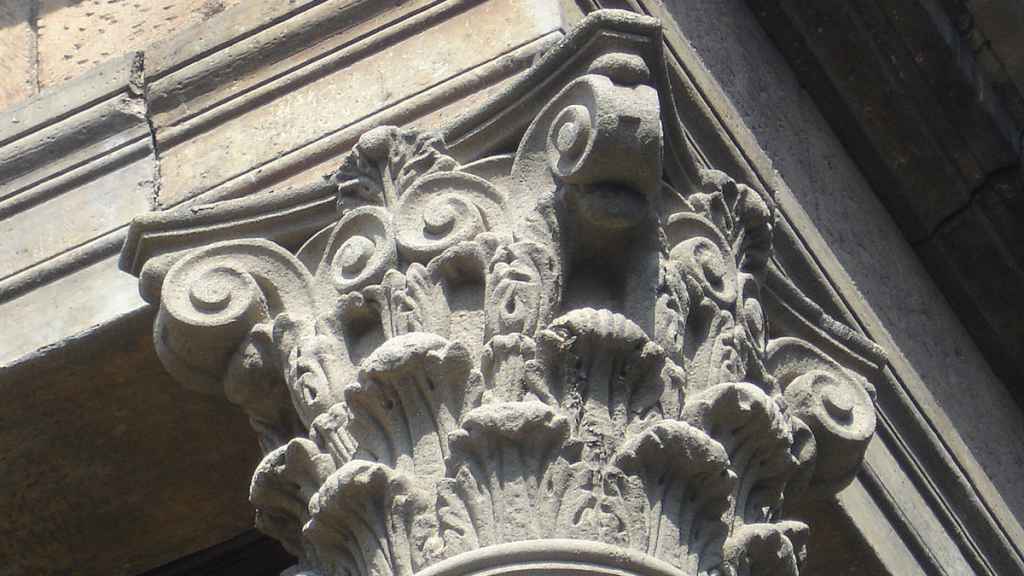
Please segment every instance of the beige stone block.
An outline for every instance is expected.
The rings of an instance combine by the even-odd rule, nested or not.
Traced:
[[[11,107],[33,95],[36,89],[34,43],[34,36],[30,23],[32,2],[28,0],[6,0],[0,3],[0,75],[0,109]]]
[[[39,81],[42,88],[54,86],[79,75],[97,64],[132,50],[137,50],[209,18],[242,1],[236,0],[40,0],[38,23],[39,39]]]
[[[0,277],[16,272],[70,248],[80,245],[122,226],[134,216],[149,209],[149,199],[153,185],[153,166],[151,158],[145,157],[105,173],[100,177],[68,190],[49,200],[40,202],[23,211],[16,212],[0,222],[0,237],[4,238],[8,248],[0,254]]]
[[[364,43],[355,42],[332,55],[332,61],[315,63],[321,70],[295,72],[295,79],[280,80],[293,86],[276,86],[266,94],[275,98],[248,104],[231,103],[233,113],[220,124],[175,146],[167,130],[156,129],[158,142],[166,143],[162,158],[163,179],[159,202],[162,207],[174,205],[299,148],[310,145],[352,125],[484,65],[532,42],[561,26],[557,5],[548,4],[545,0],[512,0],[505,2],[486,2],[459,11],[444,5],[438,8],[439,18],[427,13],[385,25],[376,34],[377,50],[365,50]]]
[[[498,70],[496,76],[500,75],[503,69],[521,69],[514,75],[489,85],[474,78],[460,78],[432,89],[449,93],[469,92],[465,97],[448,102],[438,108],[405,122],[406,116],[414,116],[427,106],[413,100],[409,107],[414,111],[404,115],[401,107],[390,109],[349,127],[317,145],[323,148],[348,148],[354,143],[358,135],[375,126],[397,123],[411,129],[441,133],[469,110],[477,109],[510,88],[525,72],[528,67],[527,62],[548,47],[552,46],[564,36],[560,31],[554,31],[506,56],[484,65],[473,72],[481,77]],[[275,184],[274,189],[280,190],[314,183],[338,168],[339,158],[337,154],[319,154],[327,158]],[[417,97],[427,101],[434,95],[429,90]],[[451,86],[464,81],[466,89],[461,90]],[[465,161],[478,159],[469,156],[459,159]],[[458,158],[460,150],[449,150]],[[198,200],[203,202],[205,197]]]
[[[141,103],[135,95],[121,93],[58,121],[31,127],[7,145],[0,148],[0,162],[13,166],[0,176],[0,237],[6,239],[6,250],[0,251],[0,278],[5,278],[44,260],[95,239],[124,225],[136,214],[148,210],[155,185],[155,162]],[[31,110],[20,109],[16,113],[25,112],[26,122],[31,121]],[[96,83],[107,84],[101,77]]]

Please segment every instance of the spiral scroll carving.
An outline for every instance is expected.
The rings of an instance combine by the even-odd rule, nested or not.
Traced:
[[[858,467],[875,428],[876,418],[870,386],[859,376],[844,368],[808,343],[792,338],[781,338],[768,345],[768,366],[775,376],[789,407],[789,413],[805,422],[814,434],[818,453],[814,476],[817,483],[834,490],[848,482],[853,471]]]
[[[398,263],[393,231],[387,211],[373,207],[360,207],[346,213],[336,226],[317,272],[318,279],[327,276],[336,293],[346,293],[380,281],[384,274]]]
[[[736,301],[738,288],[738,276],[735,259],[728,244],[714,225],[701,217],[689,214],[676,214],[669,218],[666,228],[666,234],[674,244],[669,254],[669,259],[686,280],[693,299],[699,301],[704,297],[712,298],[719,306],[730,306]]]
[[[555,174],[564,179],[570,179],[580,172],[593,147],[596,136],[590,111],[587,107],[578,104],[568,106],[559,112],[550,128],[548,138],[549,161]]]
[[[655,113],[657,94],[653,88],[644,84],[618,83],[608,76],[592,74],[583,77],[566,87],[539,116],[534,127],[540,150],[544,150],[549,170],[560,180],[573,185],[589,185],[614,182],[646,195],[655,193],[659,180],[658,167],[661,161],[661,124]],[[632,163],[622,163],[622,157],[631,157]]]
[[[216,243],[188,254],[169,269],[163,281],[160,304],[154,331],[158,355],[175,376],[197,388],[208,391],[218,390],[231,355],[253,327],[290,310],[306,312],[315,309],[311,275],[294,256],[275,244],[261,240]]]
[[[403,197],[397,207],[395,217],[398,247],[405,257],[414,261],[425,262],[459,243],[471,240],[484,231],[507,236],[511,228],[504,215],[504,198],[492,184],[481,178],[465,173],[450,172],[430,175],[417,182]]]
[[[459,164],[439,136],[388,126],[364,133],[333,176],[338,195],[338,220],[305,245],[301,261],[279,246],[259,239],[212,244],[164,259],[143,274],[161,300],[154,333],[161,359],[177,379],[204,389],[222,388],[247,411],[266,455],[253,477],[251,493],[259,528],[278,539],[300,560],[294,573],[306,576],[367,576],[476,574],[502,550],[521,573],[620,573],[623,566],[649,574],[797,574],[804,556],[807,526],[784,518],[793,502],[834,493],[854,477],[875,427],[872,389],[864,374],[849,367],[841,347],[794,338],[773,325],[765,298],[779,297],[765,287],[775,216],[773,197],[708,168],[665,183],[659,60],[648,57],[662,45],[654,22],[613,12],[605,15],[632,30],[591,45],[569,35],[564,45],[598,51],[540,109],[512,153]]]

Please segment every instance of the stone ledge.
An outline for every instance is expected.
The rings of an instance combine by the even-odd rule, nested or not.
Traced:
[[[0,337],[0,362],[8,362],[141,306],[138,297],[121,294],[122,308],[97,310],[85,300],[114,302],[100,291],[49,307],[33,293],[99,264],[114,254],[128,222],[142,213],[186,202],[205,202],[305,184],[315,179],[353,144],[353,135],[382,122],[442,124],[458,116],[459,111],[488,98],[495,87],[529,67],[535,54],[560,36],[560,9],[539,0],[519,0],[509,3],[478,0],[432,0],[398,4],[338,0],[283,3],[263,0],[218,14],[206,24],[99,67],[83,77],[0,114],[0,233],[13,241],[0,258],[0,310],[35,310],[29,338],[16,329]],[[421,69],[413,83],[409,75],[383,72],[431,48],[414,44],[427,29],[449,35],[476,28],[477,47],[453,46],[449,56]],[[386,78],[393,83],[376,92],[365,88]],[[334,98],[334,105],[305,105]]]

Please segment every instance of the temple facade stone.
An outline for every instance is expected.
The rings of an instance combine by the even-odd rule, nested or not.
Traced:
[[[933,126],[934,145],[958,154],[957,174],[985,175],[975,204],[938,185],[907,205],[907,193],[936,175],[916,148],[904,163],[922,174],[881,181],[869,159],[908,146],[903,124],[864,129],[873,148],[853,137],[821,91],[843,89],[829,44],[803,35],[809,18],[843,22],[834,39],[845,42],[877,15],[870,7],[766,8],[753,3],[467,0],[258,2],[213,9],[206,22],[104,63],[82,77],[7,111],[0,119],[0,230],[9,249],[0,254],[0,380],[12,401],[0,410],[0,440],[9,468],[0,502],[2,552],[11,574],[286,574],[290,576],[492,574],[1024,574],[1022,417],[1010,371],[1014,321],[967,321],[965,314],[993,289],[984,279],[947,280],[952,230],[965,231],[959,211],[1014,211],[1021,186],[1016,120],[1015,61],[979,60],[972,81],[998,87],[999,101],[960,102],[976,121]],[[897,47],[880,24],[866,38],[924,75],[927,59],[991,33],[993,54],[1010,48],[989,8],[973,9],[981,24],[958,35],[928,35],[959,11],[884,12],[896,34],[912,16],[918,28]],[[1003,215],[976,246],[992,269],[1014,266],[1011,217]],[[837,82],[821,88],[805,75],[808,60]],[[843,105],[868,101],[870,94],[845,87]],[[913,114],[935,113],[921,95]]]

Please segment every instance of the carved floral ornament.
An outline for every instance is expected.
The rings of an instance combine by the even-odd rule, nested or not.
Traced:
[[[387,126],[365,132],[332,177],[337,186],[337,220],[294,254],[268,239],[237,239],[201,246],[142,272],[143,293],[159,306],[154,332],[160,357],[172,374],[188,386],[222,390],[249,415],[265,454],[250,487],[258,525],[300,559],[294,574],[372,576],[427,574],[798,574],[809,527],[785,517],[786,506],[802,498],[835,492],[853,477],[875,428],[872,388],[864,378],[803,339],[770,336],[760,297],[772,248],[775,209],[772,197],[707,168],[682,190],[663,181],[663,113],[647,59],[627,51],[605,51],[546,103],[527,129],[514,153],[459,164],[440,137]]]

